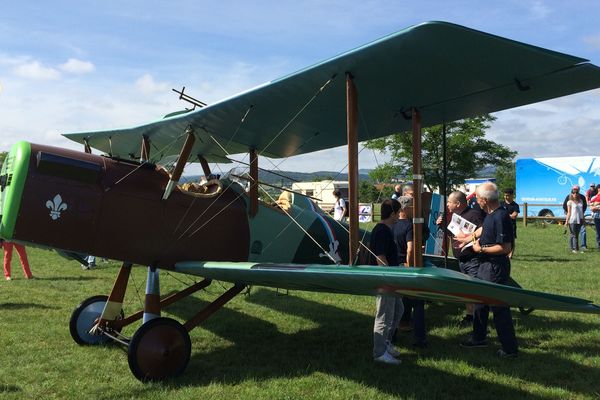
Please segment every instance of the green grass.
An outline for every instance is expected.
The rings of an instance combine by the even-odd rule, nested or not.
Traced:
[[[536,311],[528,316],[513,313],[522,355],[516,360],[499,360],[494,355],[497,344],[495,332],[491,329],[491,347],[486,349],[462,349],[457,344],[469,331],[455,326],[463,311],[458,305],[429,303],[427,314],[431,348],[415,352],[410,346],[411,337],[404,333],[398,347],[402,352],[402,363],[398,368],[375,364],[371,357],[374,298],[367,297],[297,292],[284,293],[256,287],[247,295],[240,295],[202,325],[191,332],[193,350],[190,364],[182,377],[166,384],[141,384],[130,374],[124,349],[113,345],[97,347],[77,346],[69,336],[68,326],[71,311],[83,298],[110,292],[118,264],[101,264],[97,270],[82,271],[77,263],[60,258],[53,252],[29,249],[35,281],[24,281],[17,260],[13,260],[13,282],[0,282],[0,399],[197,399],[228,399],[232,398],[277,399],[314,398],[318,399],[455,398],[511,399],[583,399],[600,398],[600,316]],[[524,287],[591,299],[600,304],[599,251],[594,248],[583,254],[572,255],[567,249],[567,238],[557,226],[529,226],[520,230],[512,276]],[[163,314],[184,321],[230,286],[215,283],[207,289],[167,309]],[[127,314],[140,308],[146,269],[135,268],[125,302]],[[162,273],[161,280],[163,292],[182,288],[189,277]],[[588,228],[589,243],[593,243],[594,230]],[[137,324],[124,332],[130,336]]]

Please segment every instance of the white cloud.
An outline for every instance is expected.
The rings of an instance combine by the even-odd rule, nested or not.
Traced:
[[[53,68],[43,66],[40,62],[36,61],[30,61],[14,67],[13,72],[18,76],[24,78],[38,80],[55,80],[59,79],[61,75],[60,72]]]
[[[537,0],[532,2],[530,9],[530,11],[532,15],[535,19],[543,19],[547,17],[550,13],[552,11],[545,5],[543,1],[539,0]]]
[[[72,58],[71,58],[65,63],[60,65],[59,67],[62,71],[73,74],[84,74],[92,72],[96,69],[93,63]]]
[[[136,80],[135,85],[142,93],[147,94],[162,92],[168,91],[169,85],[165,82],[156,82],[153,77],[149,74],[145,74]]]
[[[592,35],[584,37],[583,40],[586,45],[592,50],[600,50],[600,34],[595,34],[597,35]]]

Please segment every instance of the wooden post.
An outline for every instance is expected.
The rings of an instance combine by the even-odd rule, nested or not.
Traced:
[[[422,248],[423,225],[424,221],[422,213],[422,189],[423,177],[422,172],[421,139],[421,118],[420,113],[416,108],[412,108],[412,127],[413,161],[413,188],[414,192],[413,211],[413,244],[414,242],[413,263],[414,267],[423,267]]]
[[[528,209],[528,205],[529,204],[525,203],[523,205],[523,221],[524,227],[527,227],[527,221]]]
[[[358,118],[357,105],[357,92],[354,84],[352,75],[346,72],[346,101],[347,123],[348,157],[349,201],[349,256],[348,261],[349,265],[353,265],[359,250],[358,208],[358,135],[357,122]]]
[[[251,178],[249,194],[250,200],[250,205],[249,216],[253,217],[257,214],[258,208],[258,156],[255,149],[250,149],[250,178]]]

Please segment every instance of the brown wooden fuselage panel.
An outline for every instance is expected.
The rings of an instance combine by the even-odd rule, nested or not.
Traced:
[[[140,167],[136,164],[71,150],[32,144],[30,164],[14,234],[14,239],[71,251],[141,264],[171,268],[176,262],[189,260],[244,261],[248,259],[250,235],[245,201],[234,190],[226,189],[216,198],[194,198],[175,189],[167,201],[161,199],[169,178],[165,171],[154,168]],[[60,210],[60,216],[54,220],[49,214],[52,209]]]

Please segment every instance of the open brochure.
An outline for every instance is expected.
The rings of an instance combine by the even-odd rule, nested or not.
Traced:
[[[476,229],[476,225],[470,222],[463,218],[455,212],[452,216],[451,220],[446,228],[455,236],[464,235],[469,235],[473,233]],[[471,241],[462,248],[466,248],[472,246],[473,244]]]

